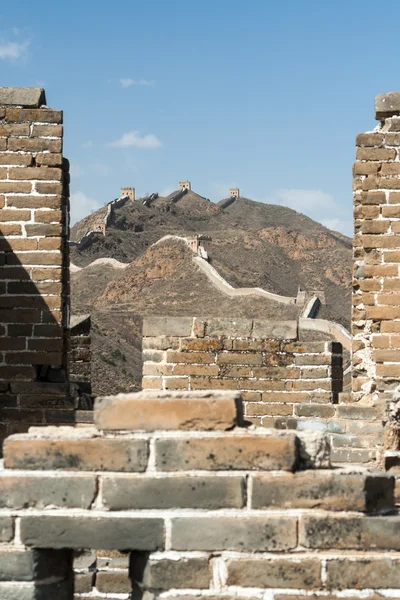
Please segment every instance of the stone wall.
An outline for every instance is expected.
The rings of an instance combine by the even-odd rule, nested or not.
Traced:
[[[76,560],[76,598],[100,598],[102,593],[111,598],[128,598],[132,590],[140,597],[147,591],[157,597],[167,591],[169,596],[226,598],[239,597],[265,598],[266,591],[273,600],[320,596],[366,598],[400,589],[400,519],[394,512],[394,479],[382,473],[329,468],[329,451],[321,435],[262,429],[243,422],[241,399],[237,392],[145,392],[99,399],[95,411],[96,428],[35,428],[28,434],[10,436],[4,443],[5,469],[0,472],[0,528],[2,544],[0,554],[0,598],[34,598],[30,580],[59,586],[59,595],[41,594],[40,599],[59,598],[71,600],[71,551],[83,548],[101,550],[96,567],[87,573],[91,553]],[[34,555],[42,566],[26,571]],[[51,560],[43,561],[49,548]]]
[[[142,388],[157,390],[238,390],[242,394],[246,419],[258,425],[280,429],[314,430],[327,432],[332,444],[334,462],[368,463],[374,461],[382,442],[382,411],[379,407],[361,406],[353,403],[351,395],[339,395],[343,381],[342,348],[337,342],[319,341],[300,341],[297,322],[256,321],[243,318],[233,319],[203,318],[147,317],[143,323],[143,371]]]
[[[62,156],[63,112],[47,108],[43,89],[18,89],[0,88],[0,255],[2,276],[0,283],[0,438],[14,431],[25,431],[31,423],[61,422],[61,410],[69,406],[67,399],[68,357],[68,324],[69,282],[68,255],[69,184],[68,163]]]

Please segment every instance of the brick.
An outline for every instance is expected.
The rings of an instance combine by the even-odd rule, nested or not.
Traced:
[[[390,477],[384,475],[378,476],[370,476],[360,473],[348,473],[341,471],[320,470],[300,472],[293,474],[289,473],[272,475],[266,474],[259,474],[253,475],[252,494],[252,508],[259,509],[273,508],[296,509],[318,509],[330,511],[339,511],[376,512],[393,508],[394,504],[394,480]]]
[[[180,338],[180,351],[200,351],[211,352],[223,349],[223,341],[215,338]]]
[[[400,350],[396,350],[387,349],[383,350],[375,350],[373,353],[373,357],[375,361],[379,363],[382,362],[400,362]]]
[[[227,364],[238,365],[262,365],[262,354],[246,353],[223,352],[218,354],[218,358],[217,363],[223,365]]]
[[[389,204],[399,204],[400,202],[400,192],[392,191],[388,193],[388,200]]]
[[[299,417],[330,418],[335,416],[335,407],[326,405],[308,404],[302,404],[294,407],[294,415]]]
[[[249,366],[224,365],[220,367],[220,374],[224,377],[230,377],[234,378],[245,377],[252,377],[253,375],[253,369]]]
[[[189,378],[187,377],[165,377],[164,380],[164,386],[165,390],[189,390]]]
[[[172,336],[154,336],[152,337],[147,337],[142,339],[142,345],[143,349],[165,350],[168,349],[179,349],[180,342],[180,338]]]
[[[9,150],[19,152],[17,151],[35,152],[41,152],[62,153],[62,140],[60,139],[21,138],[16,139],[14,138],[8,138],[7,149]]]
[[[62,261],[62,257],[60,252],[53,252],[55,253],[47,252],[27,252],[22,254],[20,253],[16,253],[12,256],[7,256],[7,264],[15,265],[16,264],[30,265],[34,266],[41,265],[47,265],[51,266],[56,265],[61,265]]]
[[[104,571],[106,572],[98,571],[96,574],[96,578],[95,582],[97,591],[103,593],[124,594],[129,593],[132,589],[132,583],[127,569],[124,571]]]
[[[59,281],[61,280],[62,273],[61,269],[57,268],[33,268],[31,274],[32,281],[54,280]]]
[[[215,362],[215,354],[211,353],[201,352],[179,352],[171,350],[167,350],[166,357],[166,361],[169,363],[181,363],[204,364],[211,364]]]
[[[203,476],[181,476],[165,477],[105,476],[102,480],[102,498],[104,506],[111,510],[156,509],[188,508],[214,510],[224,508],[242,508],[244,504],[245,483],[243,478],[234,476],[225,477]]]
[[[203,377],[199,377],[191,376],[190,382],[191,390],[216,390],[220,391],[229,390],[238,390],[238,379],[227,378],[217,377],[219,378]]]
[[[147,441],[142,439],[104,439],[100,438],[76,439],[35,439],[28,435],[23,434],[8,437],[4,445],[4,460],[7,468],[16,469],[41,470],[53,469],[92,471],[118,471],[129,472],[136,471],[143,472],[147,466],[148,449]]]
[[[23,208],[32,209],[41,208],[58,209],[62,206],[62,201],[61,197],[49,196],[30,196],[8,196],[7,201],[8,207],[15,208]]]
[[[222,435],[216,437],[161,439],[156,440],[156,466],[158,471],[185,471],[194,469],[205,470],[239,470],[243,469],[254,470],[282,470],[289,471],[293,469],[297,454],[295,436],[289,434],[283,435],[277,434],[262,435],[249,433],[245,435]]]
[[[368,319],[379,320],[390,320],[400,318],[400,307],[384,306],[378,306],[376,307],[367,307],[366,312],[366,316]]]
[[[383,134],[379,133],[364,133],[356,135],[356,146],[371,147],[379,147],[383,145],[385,138]]]
[[[64,578],[68,577],[70,564],[68,551],[63,550],[59,551],[45,550],[28,550],[13,548],[0,548],[0,581],[32,581],[46,579],[50,572],[52,577],[60,577]]]
[[[252,326],[253,325],[252,320],[241,318],[232,319],[230,318],[208,318],[206,324],[206,336],[215,336],[242,337],[246,338],[251,336]]]
[[[62,228],[61,224],[34,223],[36,224],[27,224],[25,227],[28,236],[58,236],[58,237],[62,235]]]
[[[377,377],[381,377],[396,378],[400,376],[400,365],[398,364],[396,365],[377,365],[376,369],[376,373]]]
[[[354,163],[353,164],[353,175],[354,177],[362,175],[377,175],[379,163],[356,162]]]
[[[62,125],[38,125],[34,124],[32,130],[32,137],[62,137],[63,129]]]
[[[29,221],[31,217],[30,211],[19,210],[5,209],[0,210],[0,222],[13,221]]]
[[[154,336],[159,336],[163,335],[170,336],[177,336],[186,337],[191,335],[193,321],[193,317],[147,317],[143,319],[143,337]]]
[[[12,124],[2,122],[4,123],[0,123],[0,136],[5,137],[30,136],[30,126],[27,124]]]
[[[24,155],[12,153],[0,153],[0,165],[9,165],[14,166],[18,165],[25,166],[31,166],[33,159],[33,157],[29,155]]]
[[[95,423],[100,430],[141,430],[145,431],[189,429],[214,430],[232,428],[238,421],[237,405],[240,397],[234,393],[225,394],[208,392],[204,393],[152,393],[143,391],[137,394],[129,394],[97,399],[95,407]]]
[[[6,113],[6,118],[8,122],[22,122],[26,121],[30,122],[55,123],[62,123],[63,119],[63,112],[49,109],[31,109],[11,108],[7,108]]]
[[[266,415],[273,416],[291,416],[293,413],[293,404],[287,404],[273,403],[269,404],[261,402],[251,403],[247,404],[246,409],[246,417],[253,416],[262,416]]]
[[[46,180],[61,181],[63,172],[60,168],[42,167],[26,167],[14,168],[10,167],[8,171],[8,178],[11,180]]]
[[[156,551],[164,548],[164,524],[162,519],[156,518],[141,518],[128,515],[118,516],[92,513],[85,516],[62,516],[47,514],[36,516],[21,516],[21,540],[28,547],[33,546],[37,548],[80,548],[103,549],[137,550]]]
[[[14,535],[14,521],[11,517],[7,516],[0,516],[0,542],[9,542],[13,539]]]
[[[130,576],[142,588],[162,589],[166,590],[173,589],[187,589],[191,588],[202,589],[208,589],[212,577],[209,564],[208,559],[204,557],[182,557],[178,560],[175,560],[167,558],[155,560],[145,554],[136,553],[132,553]]]
[[[174,375],[182,375],[203,376],[214,377],[218,376],[219,372],[219,367],[216,365],[200,365],[182,364],[178,364],[171,368]],[[170,374],[169,372],[164,374]]]
[[[399,146],[400,144],[400,137],[398,133],[387,133],[385,137],[386,145],[391,146]]]
[[[257,516],[242,516],[239,520],[236,516],[198,517],[180,517],[172,519],[172,525],[171,546],[172,550],[177,550],[217,551],[228,550],[244,552],[269,551],[278,552],[293,549],[297,544],[297,518],[287,516]]]
[[[62,184],[59,182],[48,183],[46,182],[37,182],[35,185],[37,193],[39,194],[50,195],[50,194],[59,196],[63,193]]]
[[[56,477],[43,474],[39,476],[30,476],[26,474],[22,477],[3,472],[0,477],[0,508],[15,509],[35,508],[40,509],[54,506],[62,508],[89,508],[95,496],[96,488],[95,476],[68,476]]]
[[[283,557],[278,556],[273,558],[242,558],[228,559],[227,564],[228,575],[227,582],[227,586],[236,586],[254,588],[271,588],[320,589],[322,585],[321,578],[321,564],[318,558]]]
[[[58,222],[58,223],[62,221],[62,214],[61,210],[37,210],[34,214],[34,218],[35,222],[40,223],[51,223]]]
[[[357,555],[347,557],[331,559],[327,561],[327,587],[333,589],[359,589],[400,588],[400,559],[393,557],[384,557],[364,556]]]
[[[51,167],[61,166],[63,158],[61,153],[46,153],[42,154],[37,154],[35,159],[36,165],[41,166],[53,166]]]
[[[12,251],[31,250],[37,250],[37,240],[31,239],[29,240],[25,238],[16,239],[10,238],[8,239],[0,239],[0,251],[7,251],[14,250]]]
[[[395,515],[391,516],[356,517],[348,516],[326,516],[304,516],[300,517],[299,543],[306,548],[325,549],[386,550],[400,550],[400,517]]]
[[[391,148],[370,148],[358,147],[356,151],[356,160],[379,161],[394,160],[396,157],[396,150]]]
[[[364,221],[361,226],[361,232],[364,234],[381,234],[389,232],[390,222],[382,220],[374,220],[372,221]]]
[[[37,377],[36,371],[33,367],[29,366],[25,367],[20,366],[16,367],[12,366],[0,366],[0,380],[22,380],[33,381]]]
[[[78,573],[74,572],[74,593],[77,594],[90,593],[94,585],[94,572],[84,573]]]
[[[364,248],[383,248],[381,249],[390,248],[400,248],[400,236],[370,235],[363,235],[361,239]]]
[[[376,296],[376,300],[378,304],[383,305],[388,305],[399,306],[400,304],[400,294],[377,294]]]
[[[2,310],[0,308],[0,323],[39,323],[41,320],[41,314],[39,310],[24,310],[14,309],[10,310],[6,309]]]

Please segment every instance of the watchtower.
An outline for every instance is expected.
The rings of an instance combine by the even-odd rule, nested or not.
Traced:
[[[179,191],[181,191],[185,190],[190,191],[191,189],[191,185],[190,181],[186,181],[188,180],[184,181],[180,181],[179,184]]]
[[[229,195],[230,197],[239,198],[240,194],[239,188],[237,187],[233,188],[230,188],[229,191]]]
[[[135,199],[135,188],[133,187],[122,187],[120,192],[120,196],[121,198],[125,197],[129,197],[133,202]]]

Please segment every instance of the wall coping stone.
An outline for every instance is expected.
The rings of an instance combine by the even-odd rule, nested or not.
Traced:
[[[383,118],[400,115],[400,92],[390,92],[388,93],[380,94],[375,97],[375,118],[378,120],[382,120]]]
[[[24,88],[4,87],[0,87],[0,106],[18,106],[30,108],[37,108],[46,105],[46,101],[45,90],[42,88]]]

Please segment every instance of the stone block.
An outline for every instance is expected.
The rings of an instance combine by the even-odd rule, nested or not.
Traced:
[[[95,405],[95,423],[100,430],[134,430],[139,431],[174,430],[222,430],[231,428],[239,421],[238,410],[240,403],[240,394],[233,392],[161,392],[144,391],[134,394],[123,394],[108,397],[98,398]]]
[[[96,575],[96,590],[102,593],[109,594],[109,593],[116,594],[129,594],[132,590],[132,584],[129,575],[128,570],[122,570],[120,571],[99,571]]]
[[[175,550],[190,551],[194,550],[212,552],[226,550],[245,552],[277,552],[291,550],[297,545],[297,517],[284,516],[260,516],[242,516],[238,518],[234,516],[198,517],[178,517],[172,519],[171,549]]]
[[[72,578],[70,580],[60,582],[39,584],[32,582],[29,584],[22,582],[20,584],[10,583],[0,583],[0,600],[70,600],[73,596],[73,583]]]
[[[251,335],[252,338],[257,339],[271,339],[292,340],[296,340],[298,337],[298,325],[297,321],[266,321],[268,320],[259,321],[255,320],[253,324],[253,329]]]
[[[70,552],[63,550],[28,550],[6,547],[0,547],[0,581],[31,581],[47,579],[48,577],[59,578],[68,578],[71,566],[71,556]]]
[[[78,549],[82,548],[103,549],[136,550],[155,551],[164,549],[164,521],[159,518],[147,518],[133,517],[129,515],[119,516],[104,516],[104,513],[97,514],[93,512],[86,516],[73,515],[69,516],[44,513],[40,515],[21,517],[21,540],[28,547],[57,549],[62,548]]]
[[[41,88],[24,88],[2,87],[0,89],[0,106],[18,106],[28,108],[37,108],[46,104],[45,90]]]
[[[299,543],[306,548],[320,549],[365,550],[400,550],[400,517],[396,515],[364,517],[342,516],[320,515],[316,516],[304,516],[300,517]]]
[[[252,476],[253,481],[252,492],[252,507],[256,509],[273,508],[281,508],[290,509],[294,508],[313,509],[319,509],[331,511],[355,511],[372,513],[394,508],[394,479],[383,474],[374,476],[363,473],[352,473],[345,470],[321,470],[319,471],[306,471],[293,474],[286,473],[273,475],[267,474],[259,474]]]
[[[400,588],[400,558],[396,558],[392,556],[381,557],[377,556],[349,555],[351,556],[329,560],[326,562],[327,580],[327,587],[331,589],[355,589],[360,590],[367,589],[392,588],[396,589]]]
[[[111,510],[158,509],[188,508],[213,510],[225,508],[243,508],[245,500],[245,482],[243,477],[235,476],[220,477],[208,476],[188,476],[157,477],[113,476],[102,477],[102,500],[105,507]]]
[[[297,451],[296,436],[289,433],[264,430],[263,434],[249,434],[242,435],[222,434],[217,437],[213,436],[197,438],[193,437],[170,439],[156,439],[156,467],[158,471],[165,471],[210,470],[214,471],[223,470],[280,470],[289,471],[293,470],[297,459]]]
[[[251,337],[252,325],[253,325],[252,320],[241,318],[232,319],[228,318],[214,318],[207,318],[206,331],[206,335],[211,337],[216,336],[220,336],[244,338]]]
[[[375,119],[380,120],[393,116],[400,115],[400,92],[390,92],[388,93],[380,94],[375,97]]]
[[[89,508],[94,498],[96,491],[96,477],[84,475],[55,477],[54,475],[40,474],[33,476],[27,474],[14,476],[11,472],[3,471],[0,476],[0,508],[19,509],[34,508],[41,509],[51,506],[63,508]]]
[[[143,337],[168,336],[172,336],[187,337],[191,335],[193,322],[193,317],[145,317],[143,320]]]
[[[208,589],[212,575],[211,575],[208,558],[204,557],[182,557],[178,560],[166,558],[153,559],[146,554],[134,552],[131,555],[130,575],[133,581],[146,589],[162,590],[179,589],[185,588]]]
[[[42,428],[43,432],[37,433],[35,438],[32,434],[21,434],[8,437],[4,444],[4,459],[6,468],[15,469],[42,470],[61,469],[66,470],[99,471],[144,471],[147,465],[148,449],[148,442],[143,439],[104,439],[96,437],[85,437],[84,428],[77,429],[75,439],[71,433],[63,438],[63,433],[67,428]],[[55,431],[54,437],[46,433],[47,429]],[[61,435],[61,439],[56,439],[57,435]]]
[[[14,521],[11,517],[5,516],[0,518],[0,542],[10,542],[14,535]]]
[[[227,582],[227,586],[236,586],[254,588],[276,588],[315,589],[320,589],[322,585],[321,578],[321,564],[318,558],[293,557],[289,557],[269,559],[255,557],[242,559],[231,559],[227,561],[227,569],[228,573]]]

